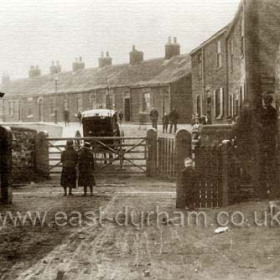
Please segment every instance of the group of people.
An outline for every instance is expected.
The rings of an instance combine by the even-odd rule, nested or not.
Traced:
[[[171,112],[169,114],[165,113],[162,119],[163,133],[168,133],[168,126],[170,125],[169,129],[169,133],[172,133],[173,130],[175,134],[177,130],[177,126],[179,118],[179,114],[175,107],[173,108]],[[154,108],[153,107],[150,113],[150,118],[152,123],[152,127],[156,129],[157,131],[157,126],[159,115],[158,111]]]
[[[92,152],[90,143],[85,142],[84,146],[78,152],[74,149],[74,145],[73,140],[67,140],[66,145],[66,149],[61,154],[62,169],[61,180],[61,185],[64,189],[64,196],[72,195],[72,189],[76,188],[77,182],[78,177],[78,186],[83,187],[85,197],[87,194],[88,187],[92,196],[93,194],[93,186],[96,185],[94,173],[94,157]]]

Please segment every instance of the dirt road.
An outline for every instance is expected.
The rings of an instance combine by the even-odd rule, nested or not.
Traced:
[[[31,187],[19,190],[15,197],[17,209],[22,209],[19,197],[32,204],[31,211],[40,208],[45,210],[51,208],[54,212],[65,211],[67,217],[61,216],[56,227],[56,232],[46,232],[53,240],[55,236],[62,235],[57,240],[56,244],[44,252],[31,251],[32,260],[15,259],[13,265],[3,274],[1,279],[33,280],[38,279],[84,279],[118,279],[123,280],[156,279],[279,279],[280,270],[279,265],[280,258],[279,237],[280,229],[277,224],[259,227],[254,222],[254,211],[257,211],[258,223],[265,222],[263,213],[267,210],[267,202],[241,204],[223,209],[207,210],[196,212],[201,214],[198,219],[185,210],[175,209],[175,192],[174,183],[141,178],[127,178],[110,184],[105,181],[101,183],[99,188],[95,190],[95,196],[83,198],[78,191],[73,197],[62,198],[60,189],[54,188],[48,189],[44,187],[35,189]],[[214,234],[214,229],[218,226],[217,217],[221,211],[228,214],[237,225],[229,224],[229,231],[219,234]],[[245,217],[243,224],[238,215],[241,211]],[[81,216],[77,215],[74,211],[81,212]],[[52,243],[47,238],[44,243]],[[227,215],[223,214],[222,223]],[[44,235],[44,227],[40,232]],[[42,248],[42,243],[36,248]],[[26,251],[26,258],[30,257]],[[72,221],[75,225],[69,226]]]

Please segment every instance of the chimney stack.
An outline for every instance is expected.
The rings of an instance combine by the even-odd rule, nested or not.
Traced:
[[[35,68],[33,65],[30,67],[29,74],[29,78],[34,78],[41,75],[41,70],[40,70],[38,65],[37,64]]]
[[[130,65],[135,65],[141,63],[144,59],[144,55],[142,51],[138,51],[135,47],[135,45],[132,46],[132,50],[129,54],[130,61]]]
[[[99,67],[101,68],[107,66],[111,66],[112,64],[112,58],[110,56],[108,50],[106,53],[106,57],[104,57],[104,52],[101,52],[101,57],[99,59]]]
[[[56,61],[56,65],[55,66],[54,61],[52,61],[52,64],[50,68],[50,73],[51,75],[56,74],[61,72],[61,66],[59,65],[59,61]]]
[[[77,58],[76,57],[75,62],[72,63],[72,68],[73,72],[74,72],[85,69],[85,64],[82,59],[82,57],[79,57],[79,59]]]
[[[177,38],[175,37],[173,37],[173,42],[172,44],[171,37],[168,37],[168,41],[165,46],[165,59],[169,59],[173,57],[173,56],[180,55],[180,46],[177,42]]]

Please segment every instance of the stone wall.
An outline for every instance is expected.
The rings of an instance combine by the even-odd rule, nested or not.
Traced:
[[[32,181],[36,179],[36,175],[35,140],[37,135],[37,131],[32,129],[16,127],[11,127],[13,137],[12,150],[12,165],[13,183],[21,183],[28,182]]]

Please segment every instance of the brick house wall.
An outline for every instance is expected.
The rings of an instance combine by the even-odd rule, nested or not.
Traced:
[[[275,63],[280,41],[280,20],[279,16],[280,12],[280,5],[279,1],[271,0],[259,0],[257,1],[247,0],[246,5],[246,15],[247,13],[246,28],[248,31],[248,45],[253,47],[252,48],[247,50],[249,56],[253,48],[254,48],[253,56],[247,66],[252,68],[252,79],[248,81],[250,86],[251,94],[255,94],[255,98],[256,106],[260,106],[261,102],[261,94],[268,92],[275,92]]]
[[[205,111],[203,110],[202,109],[202,104],[204,95],[203,76],[202,78],[203,73],[202,70],[202,51],[201,49],[197,51],[191,56],[192,70],[192,93],[193,109],[194,113],[198,113],[199,115]],[[199,106],[197,103],[198,100]]]
[[[242,102],[248,97],[246,93],[246,77],[245,60],[246,52],[245,48],[246,44],[245,30],[244,13],[243,8],[241,8],[236,17],[237,18],[234,24],[232,25],[227,37],[227,47],[228,79],[228,115],[232,116],[232,117],[239,114],[242,106]],[[242,41],[242,33],[244,37],[243,44]]]
[[[226,44],[226,34],[225,30],[212,37],[203,46],[192,53],[192,71],[193,75],[192,80],[192,92],[194,113],[197,113],[198,115],[207,114],[211,121],[211,123],[222,123],[226,121],[227,113],[227,67]],[[218,104],[219,110],[217,107]]]
[[[192,77],[193,76],[189,75],[188,76],[183,78],[176,82],[172,84],[171,85],[171,91],[170,95],[171,99],[170,104],[170,111],[174,106],[178,112],[180,117],[178,121],[180,123],[186,123],[190,124],[192,119],[193,109],[192,90]]]

